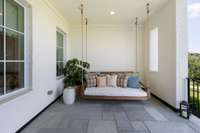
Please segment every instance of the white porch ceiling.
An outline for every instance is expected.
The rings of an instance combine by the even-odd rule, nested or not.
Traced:
[[[146,4],[148,1],[151,5],[151,12],[153,12],[157,10],[163,6],[168,0],[84,0],[85,12],[86,15],[89,20],[90,24],[128,24],[132,22],[135,18],[135,17],[139,17],[140,21],[143,21],[146,17]],[[81,0],[49,0],[63,15],[71,23],[80,23],[80,12],[78,8],[79,8]],[[110,15],[110,11],[114,11],[117,13],[116,14],[112,16]]]

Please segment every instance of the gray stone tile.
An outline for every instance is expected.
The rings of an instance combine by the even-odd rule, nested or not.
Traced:
[[[117,122],[117,127],[118,131],[133,131],[133,127],[132,126],[130,123],[130,121],[119,120],[115,121]]]
[[[62,128],[64,129],[58,128],[60,129],[54,128],[43,128],[39,129],[39,132],[37,133],[86,133],[83,131],[75,131],[71,129],[66,129]]]
[[[50,118],[47,122],[41,123],[42,124],[38,127],[43,128],[58,128],[65,115],[65,113],[59,112],[57,112],[54,116],[51,117],[51,120]]]
[[[65,118],[68,119],[78,119],[93,120],[101,120],[102,118],[102,111],[101,109],[89,108],[81,108],[83,109],[79,108],[70,108],[66,113]]]
[[[116,112],[114,113],[115,119],[115,120],[124,121],[129,121],[129,118],[128,120],[127,116],[125,112]]]
[[[27,128],[39,128],[44,127],[45,124],[49,122],[49,121],[53,119],[53,118],[56,114],[57,113],[53,113],[47,112],[46,111],[44,112],[37,117],[37,118],[33,120],[31,124],[29,124]]]
[[[77,100],[75,104],[71,105],[64,105],[61,98],[57,101],[44,112],[40,115],[30,124],[21,132],[24,133],[47,133],[85,133],[88,129],[88,133],[117,133],[117,128],[119,133],[149,133],[150,131],[153,133],[158,133],[161,131],[161,133],[173,133],[177,132],[184,133],[192,133],[199,130],[194,124],[187,120],[181,118],[175,113],[167,107],[155,99],[153,97],[151,100],[146,102],[138,101],[103,101]],[[163,131],[163,129],[168,129],[166,130]]]
[[[166,107],[162,107],[160,106],[155,109],[159,110],[160,113],[169,121],[185,121],[185,119],[181,118],[178,113],[173,112],[172,110]]]
[[[77,106],[85,108],[97,108],[102,109],[102,105],[103,107],[102,103],[97,102],[99,103],[93,101],[89,101],[87,102],[83,102],[75,103],[74,106]]]
[[[104,104],[103,107],[103,111],[117,112],[123,112],[123,106],[122,108],[121,104],[117,103],[119,104],[113,103],[115,104]]]
[[[147,132],[141,131],[142,132],[138,131],[123,131],[118,133],[149,133],[151,132]]]
[[[200,126],[199,126],[195,124],[190,121],[187,121],[186,124],[198,133],[200,133]]]
[[[22,133],[38,133],[39,129],[40,128],[25,128],[25,129],[20,132]]]
[[[153,107],[145,107],[146,110],[155,120],[160,121],[168,121],[160,112]]]
[[[99,121],[91,121],[93,120],[89,121],[88,132],[86,133],[118,133],[117,130],[116,125],[114,121],[101,121],[103,120]]]
[[[138,121],[135,121],[131,122],[132,126],[134,129],[134,131],[138,131],[139,132],[143,131],[144,132],[148,132],[148,130],[144,124],[143,122]]]
[[[103,111],[102,116],[102,120],[115,120],[114,116],[114,112],[107,111]]]
[[[161,103],[157,100],[153,99],[152,101],[151,99],[151,107],[155,108],[155,109],[161,113],[168,121],[181,121],[182,122],[186,120],[182,118],[180,118],[178,113],[176,113],[166,106]]]
[[[148,127],[150,131],[150,132],[155,133],[197,133],[187,125],[185,123],[175,122],[145,122],[145,123]]]
[[[140,101],[130,101],[132,102],[128,101],[126,102],[121,102],[122,107],[141,107],[145,106],[144,102]]]
[[[130,119],[132,121],[154,121],[155,119],[146,111],[144,107],[129,107],[124,109],[126,110],[129,120]]]
[[[68,128],[69,125],[71,120],[69,119],[64,118],[60,123],[58,127],[59,128]]]
[[[69,124],[68,125],[68,129],[72,129],[70,130],[77,132],[82,132],[80,131],[86,132],[87,130],[89,121],[87,120],[71,120]]]
[[[68,113],[66,116],[67,118],[72,119],[78,119],[93,120],[101,120],[102,118],[102,113],[101,112],[95,113],[85,112],[79,113],[73,112],[75,113]]]

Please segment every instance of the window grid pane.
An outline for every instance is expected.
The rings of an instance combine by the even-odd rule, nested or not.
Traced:
[[[57,48],[57,61],[63,61],[63,48]]]
[[[24,63],[20,62],[21,63],[17,62],[13,62],[15,63],[10,62],[8,63],[6,63],[6,92],[9,93],[21,88],[24,88]]]
[[[57,33],[57,47],[59,47],[63,48],[63,44],[64,40],[63,42],[64,37],[62,33],[58,32]]]
[[[63,75],[63,72],[64,62],[57,62],[57,76],[59,76]]]
[[[4,93],[4,63],[2,62],[0,62],[0,95],[3,95]]]
[[[9,60],[24,60],[24,35],[22,35],[18,33],[8,30],[6,30],[6,59]]]
[[[4,60],[4,29],[2,28],[0,28],[0,60]]]
[[[4,0],[0,0],[0,25],[3,25],[4,23]]]
[[[17,90],[23,88],[25,88],[25,65],[24,56],[25,52],[24,47],[24,7],[23,7],[13,0],[5,0],[6,3],[4,5],[4,0],[0,0],[0,26],[1,24],[0,31],[0,95],[3,95]],[[6,12],[5,14],[4,12],[4,8]],[[5,22],[4,24],[4,19],[6,20]],[[4,36],[5,38],[5,43],[4,40]],[[6,14],[5,16],[3,15]]]
[[[22,32],[24,32],[24,8],[14,1],[12,0],[6,0],[6,26],[12,29]]]
[[[63,49],[64,45],[64,35],[61,33],[57,31],[57,59],[56,60],[57,64],[56,62],[57,66],[57,70],[56,75],[59,76],[63,75],[64,61],[64,47]]]

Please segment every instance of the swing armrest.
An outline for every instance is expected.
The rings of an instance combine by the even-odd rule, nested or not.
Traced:
[[[151,97],[151,89],[143,84],[144,83],[140,82],[141,87],[147,94],[149,100]]]
[[[86,83],[83,83],[83,85],[81,85],[80,96],[83,97],[84,97],[84,93],[86,88]]]

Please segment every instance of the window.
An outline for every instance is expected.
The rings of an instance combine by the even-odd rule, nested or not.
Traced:
[[[65,54],[64,50],[64,46],[65,40],[64,41],[65,33],[60,30],[57,30],[57,58],[56,62],[57,66],[57,73],[56,71],[57,75],[56,73],[57,77],[59,77],[63,75],[64,58],[64,52]]]
[[[149,58],[150,56],[149,61],[150,61],[149,63],[149,67],[150,71],[154,72],[158,72],[158,29],[157,27],[153,29],[150,31],[150,45]]]
[[[27,37],[26,31],[25,20],[25,8],[22,3],[20,3],[14,0],[0,0],[0,95],[5,95],[9,93],[17,91],[27,87],[28,78],[25,77],[27,77],[27,73],[26,72],[28,67],[27,64],[26,55],[27,57],[26,51],[25,53],[27,47],[26,45],[26,41],[25,37]]]

